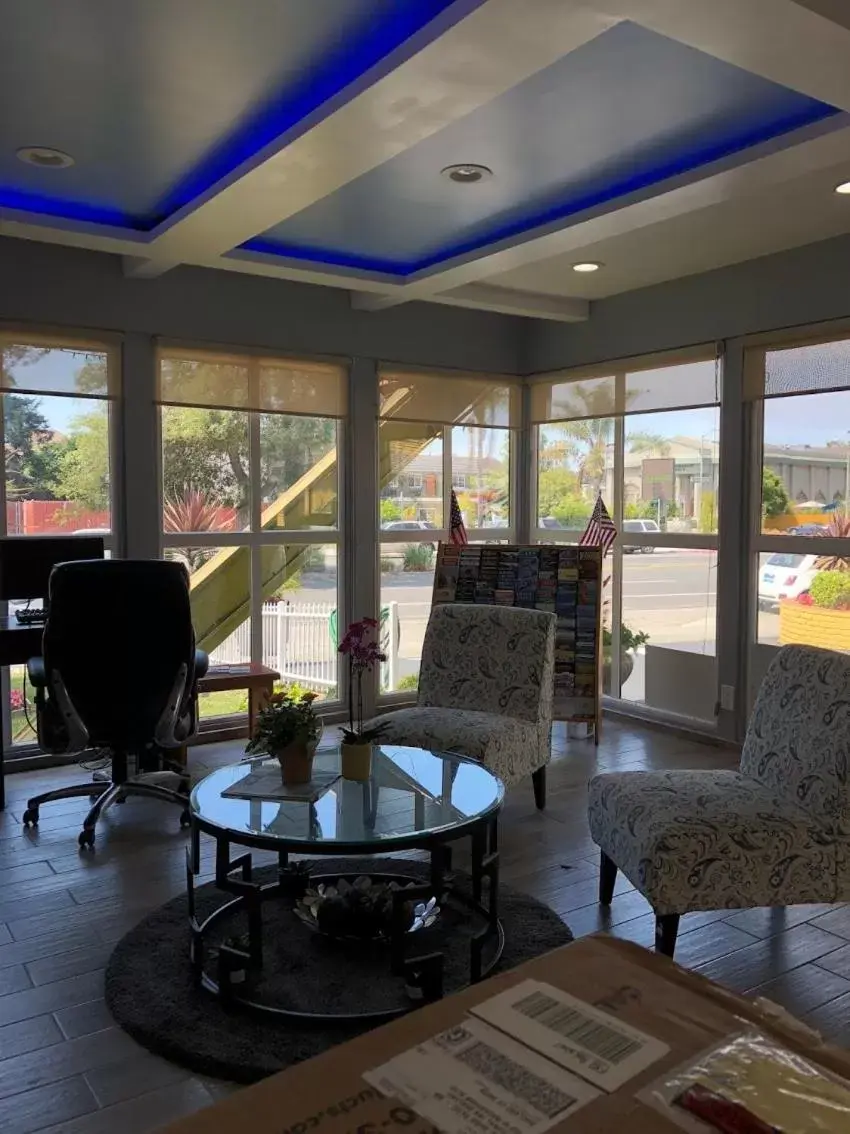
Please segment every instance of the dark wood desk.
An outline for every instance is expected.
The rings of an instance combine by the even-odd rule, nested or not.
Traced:
[[[0,618],[0,666],[20,665],[26,663],[30,657],[41,655],[42,643],[43,625],[24,626],[19,624],[14,617]],[[5,808],[5,752],[0,742],[0,809]],[[4,717],[10,713],[8,701],[2,708]]]

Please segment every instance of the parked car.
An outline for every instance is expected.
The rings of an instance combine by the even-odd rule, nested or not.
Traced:
[[[418,520],[399,520],[385,522],[381,526],[384,531],[417,533],[428,530],[436,530],[436,525],[430,521]],[[403,559],[405,549],[408,545],[403,542],[380,543],[380,555],[382,559]],[[415,539],[411,541],[436,551],[436,543]]]
[[[660,529],[656,521],[648,519],[629,519],[623,521],[623,529],[624,535],[628,533],[659,533]],[[653,546],[641,545],[631,545],[623,543],[623,553],[633,553],[637,552],[646,553],[652,553],[656,550]]]
[[[770,555],[759,574],[758,593],[758,605],[760,610],[777,611],[780,600],[786,598],[793,599],[808,592],[812,582],[818,573],[816,568],[817,556],[795,553],[777,552]]]

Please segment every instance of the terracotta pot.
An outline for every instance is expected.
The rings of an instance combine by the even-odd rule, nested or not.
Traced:
[[[341,775],[346,779],[358,781],[365,781],[369,779],[371,772],[373,746],[371,742],[358,744],[347,743],[343,742],[340,747],[341,757]]]
[[[308,783],[312,777],[312,768],[317,742],[294,741],[276,754],[280,764],[283,784],[290,785]]]

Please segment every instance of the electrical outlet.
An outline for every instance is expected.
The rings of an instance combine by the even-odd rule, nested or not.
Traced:
[[[734,711],[735,705],[735,687],[730,685],[721,685],[720,690],[720,705],[722,710],[730,712]]]

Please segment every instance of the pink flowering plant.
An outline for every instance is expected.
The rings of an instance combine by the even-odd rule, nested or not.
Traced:
[[[371,618],[364,618],[349,625],[337,651],[348,658],[349,674],[348,692],[349,698],[349,728],[342,728],[343,739],[346,744],[366,744],[378,738],[387,726],[380,724],[364,730],[363,725],[363,694],[362,685],[364,675],[386,660],[386,655],[380,648],[378,641],[378,621]]]

